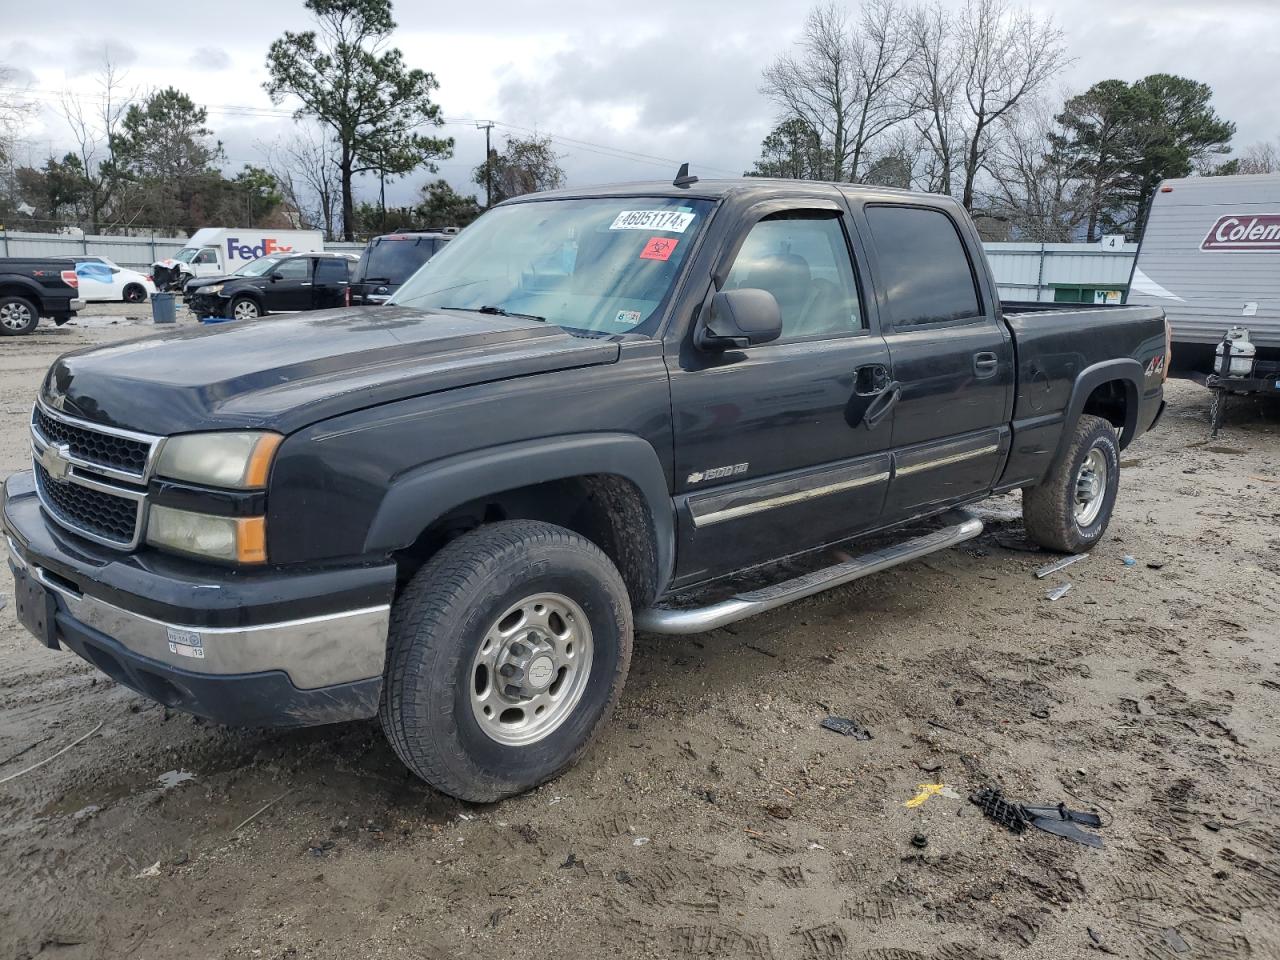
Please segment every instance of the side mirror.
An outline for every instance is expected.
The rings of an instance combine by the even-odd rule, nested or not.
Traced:
[[[702,349],[719,350],[744,347],[770,342],[779,338],[782,332],[782,323],[779,306],[773,294],[763,289],[745,288],[716,292],[704,316],[700,317],[695,332],[695,345]]]
[[[282,278],[278,274],[272,273],[269,277],[269,281],[273,283],[278,281]]]

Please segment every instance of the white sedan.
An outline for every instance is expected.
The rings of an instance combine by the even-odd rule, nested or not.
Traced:
[[[78,297],[87,301],[123,301],[129,303],[142,303],[157,291],[151,276],[120,266],[105,257],[74,257],[76,275],[79,279]]]

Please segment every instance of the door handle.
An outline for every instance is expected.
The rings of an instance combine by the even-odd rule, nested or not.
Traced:
[[[897,381],[893,381],[886,386],[872,402],[864,413],[863,422],[868,430],[873,430],[887,417],[900,398],[902,391],[901,385]]]
[[[994,376],[998,370],[1000,360],[995,352],[980,352],[973,355],[973,367],[976,378],[985,379]]]
[[[886,365],[877,363],[858,367],[855,372],[855,395],[863,397],[877,397],[882,394],[889,382],[889,373]]]

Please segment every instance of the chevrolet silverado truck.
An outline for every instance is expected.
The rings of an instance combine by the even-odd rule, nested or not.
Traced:
[[[178,332],[66,354],[49,369],[32,410],[33,469],[7,478],[3,512],[20,621],[49,648],[67,647],[122,684],[168,706],[232,725],[311,725],[376,716],[405,765],[445,794],[488,802],[540,785],[575,762],[613,712],[628,672],[634,632],[685,634],[711,629],[977,536],[983,524],[961,508],[996,493],[1020,490],[1026,532],[1054,551],[1086,551],[1105,534],[1118,492],[1119,452],[1159,418],[1170,344],[1162,311],[1151,306],[1074,309],[1001,303],[973,224],[953,199],[871,187],[749,179],[705,182],[683,175],[674,182],[528,195],[497,205],[419,270],[384,307],[331,310]]]
[[[79,279],[73,265],[59,259],[29,258],[0,258],[0,336],[17,336],[34,332],[41,317],[52,318],[56,325],[64,324],[74,317],[77,311],[84,308],[85,302],[77,297]]]

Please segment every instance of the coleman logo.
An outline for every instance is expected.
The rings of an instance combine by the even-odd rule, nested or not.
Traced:
[[[1280,214],[1263,214],[1259,215],[1227,215],[1218,219],[1202,242],[1201,251],[1252,252],[1280,251]]]

